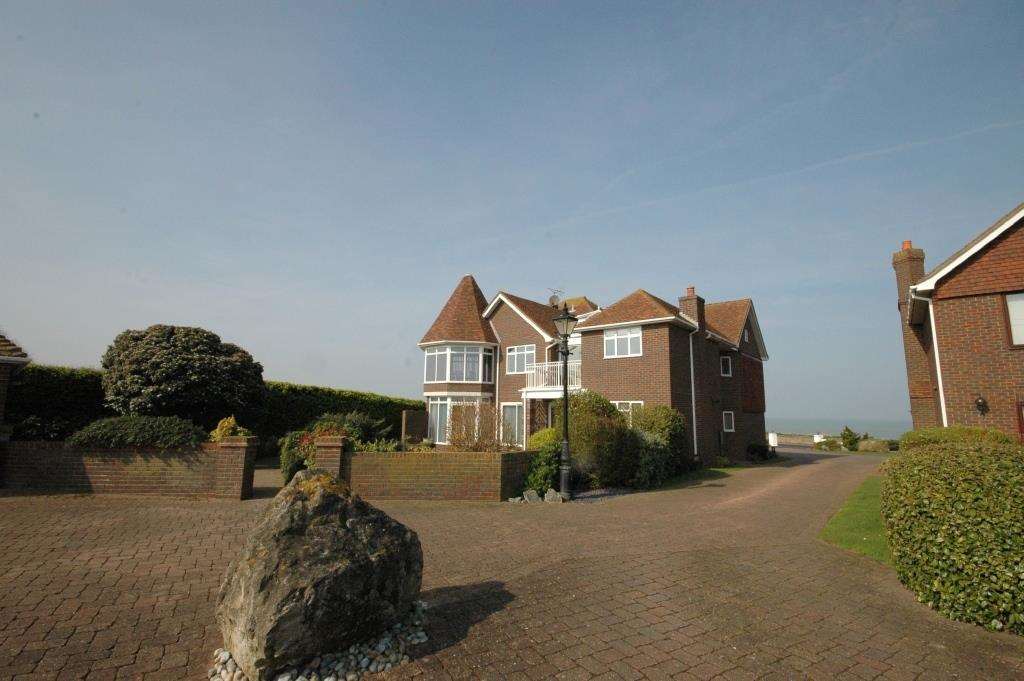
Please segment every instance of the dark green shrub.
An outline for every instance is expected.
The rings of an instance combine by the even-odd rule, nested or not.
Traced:
[[[830,437],[814,444],[814,449],[820,451],[827,451],[831,452],[840,451],[842,447],[838,440]]]
[[[636,461],[632,456],[623,456],[623,440],[628,430],[622,414],[605,398],[594,392],[584,391],[570,396],[569,440],[572,462],[579,478],[589,480],[600,486],[620,486],[629,484],[633,477]],[[561,400],[557,400],[552,408],[555,417],[554,429],[560,433],[562,429]]]
[[[32,363],[13,372],[7,395],[6,420],[12,429],[11,438],[19,440],[61,440],[96,420],[116,415],[114,411],[105,406],[101,370],[40,365]]]
[[[194,449],[207,439],[207,434],[203,429],[188,421],[177,417],[141,416],[123,416],[103,419],[94,422],[73,434],[66,441],[67,446],[81,448],[125,448]]]
[[[260,420],[254,429],[264,441],[273,442],[290,431],[303,429],[313,420],[326,413],[343,414],[359,412],[374,420],[381,419],[390,430],[376,435],[399,433],[401,426],[401,411],[406,410],[425,410],[424,401],[355,391],[271,381],[266,381],[267,395],[264,411]]]
[[[840,435],[840,439],[845,450],[852,452],[857,451],[861,437],[848,426],[845,426]]]
[[[296,473],[309,467],[315,456],[315,436],[307,430],[290,432],[278,440],[279,448],[279,466],[286,485]]]
[[[754,443],[750,443],[747,447],[747,456],[750,460],[757,461],[766,461],[774,458],[777,456],[767,444],[756,442]]]
[[[928,428],[909,431],[901,437],[899,447],[902,452],[925,446],[948,443],[969,443],[1014,444],[1015,440],[1004,432],[993,429],[959,426]]]
[[[630,485],[642,489],[650,489],[659,486],[669,479],[677,470],[677,453],[673,451],[669,444],[664,438],[642,431],[632,430],[631,445],[635,447],[635,471]]]
[[[528,449],[536,450],[530,462],[525,482],[524,489],[534,489],[539,495],[544,495],[548,489],[557,488],[557,482],[559,467],[559,460],[561,452],[561,441],[555,442],[549,439],[535,447],[531,447]]]
[[[981,440],[951,441],[908,448],[885,463],[881,505],[894,565],[902,582],[916,594],[919,600],[953,619],[975,623],[992,629],[1024,634],[1024,569],[1020,560],[1024,553],[1024,451],[1020,447]]]
[[[318,418],[317,422],[332,421],[346,430],[350,437],[356,440],[366,442],[384,438],[392,431],[392,426],[386,423],[386,418],[374,418],[363,412],[353,411],[343,414],[325,414]]]
[[[217,426],[214,430],[210,432],[209,439],[212,442],[219,442],[226,437],[244,436],[248,437],[254,435],[246,428],[238,425],[234,416],[229,416],[219,421]]]
[[[686,432],[686,422],[684,416],[677,410],[666,405],[653,405],[634,407],[631,413],[630,424],[632,428],[660,439],[666,443],[674,457],[674,472],[678,472],[691,467],[694,463],[692,458]]]
[[[143,330],[128,330],[118,335],[103,357],[103,383],[107,406],[124,415],[149,415],[180,416],[211,429],[224,414],[235,414],[247,422],[253,422],[262,408],[266,392],[262,378],[262,367],[247,352],[235,345],[223,342],[216,334],[201,328],[155,325]]]

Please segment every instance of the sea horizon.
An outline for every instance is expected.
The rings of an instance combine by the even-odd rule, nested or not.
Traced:
[[[912,424],[909,420],[900,420],[861,418],[838,419],[834,418],[814,418],[802,417],[798,418],[776,417],[769,416],[765,418],[768,432],[774,432],[792,434],[812,434],[817,433],[838,435],[846,425],[859,434],[868,433],[873,436],[889,439],[897,438],[907,431],[912,429]]]

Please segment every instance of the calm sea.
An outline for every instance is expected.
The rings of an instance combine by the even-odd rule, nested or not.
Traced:
[[[912,428],[910,421],[900,421],[865,419],[852,419],[846,420],[799,418],[786,418],[767,416],[766,421],[767,429],[774,432],[798,434],[811,434],[820,432],[826,434],[838,434],[847,425],[856,432],[861,433],[866,432],[874,436],[885,438],[897,438]]]

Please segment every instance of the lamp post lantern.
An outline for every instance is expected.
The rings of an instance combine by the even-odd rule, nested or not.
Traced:
[[[560,339],[559,352],[562,358],[563,412],[562,443],[560,465],[560,495],[566,501],[571,500],[570,477],[570,455],[568,435],[569,404],[568,373],[569,345],[568,341],[578,322],[578,318],[572,314],[564,304],[561,313],[553,320]]]

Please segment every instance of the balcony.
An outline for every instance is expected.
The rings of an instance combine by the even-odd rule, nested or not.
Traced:
[[[545,362],[534,364],[528,367],[526,375],[526,390],[562,389],[562,362]],[[568,361],[568,388],[573,389],[579,389],[581,385],[581,361]]]

